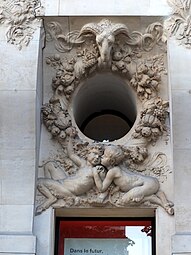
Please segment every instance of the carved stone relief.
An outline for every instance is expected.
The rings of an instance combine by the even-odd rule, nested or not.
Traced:
[[[167,1],[172,8],[173,12],[171,16],[165,20],[164,25],[166,37],[167,35],[171,36],[174,36],[179,42],[181,44],[190,49],[191,45],[191,32],[190,28],[191,24],[191,4],[190,0],[169,0]]]
[[[27,0],[2,0],[0,4],[0,24],[8,24],[9,28],[6,34],[7,40],[7,42],[16,45],[21,50],[23,46],[27,46],[33,37],[33,34],[37,26],[39,26],[39,21],[36,17],[38,13],[38,16],[42,11],[41,1],[39,0],[35,0],[31,1]]]
[[[55,208],[66,207],[93,207],[98,206],[102,207],[161,206],[171,215],[174,213],[173,204],[167,200],[165,193],[161,189],[161,184],[170,171],[166,161],[167,156],[161,152],[152,153],[149,149],[168,136],[168,101],[160,96],[160,87],[165,85],[165,78],[167,73],[165,67],[165,46],[162,41],[163,29],[162,25],[157,22],[149,25],[143,33],[136,31],[131,32],[125,24],[119,23],[113,23],[109,20],[104,19],[97,23],[88,23],[80,29],[64,34],[61,25],[57,22],[48,23],[46,29],[48,42],[54,42],[57,53],[46,57],[46,65],[56,71],[52,80],[52,87],[53,93],[49,101],[42,106],[42,120],[53,140],[58,142],[61,146],[62,150],[61,154],[48,159],[39,167],[43,169],[43,176],[39,178],[37,183],[38,195],[36,212],[40,213],[51,206]],[[97,74],[105,72],[120,76],[135,93],[140,106],[138,110],[137,119],[130,132],[123,138],[123,142],[99,142],[88,139],[81,133],[74,120],[71,107],[74,94],[77,89],[82,86],[84,81]]]

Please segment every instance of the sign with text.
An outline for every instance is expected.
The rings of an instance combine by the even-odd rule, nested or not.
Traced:
[[[108,239],[82,238],[65,238],[64,243],[64,255],[119,255],[117,254],[124,255],[128,255],[128,251],[127,247],[130,245],[128,239]]]

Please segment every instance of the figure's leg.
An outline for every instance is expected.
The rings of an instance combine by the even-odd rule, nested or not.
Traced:
[[[115,186],[114,188],[113,186],[110,192],[110,195],[112,195],[120,190],[119,186]]]
[[[98,203],[102,203],[108,195],[108,194],[109,193],[107,189],[105,192],[99,193],[98,198],[97,196],[97,201]]]
[[[172,203],[171,206],[168,204],[164,204],[162,200],[158,197],[158,194],[153,194],[153,195],[145,197],[143,200],[143,202],[148,202],[148,201],[153,204],[158,205],[164,208],[165,210],[165,212],[166,210],[168,214],[173,215],[174,213],[174,209],[172,207]]]
[[[47,199],[44,203],[37,207],[36,213],[40,213],[48,208],[54,203],[56,202],[58,198],[62,198],[66,196],[74,197],[74,195],[69,191],[62,186],[64,185],[54,180],[49,179],[39,178],[37,184],[37,188],[41,194],[45,196]]]
[[[172,202],[168,201],[164,192],[159,190],[156,194],[159,198],[161,201],[163,205],[163,208],[171,215],[175,214],[174,213],[174,209],[173,208],[174,204]]]
[[[123,195],[123,196],[119,202],[120,203],[123,205],[133,203],[138,203],[142,202],[142,201],[144,197],[144,195],[142,187],[137,187],[133,188]]]
[[[47,199],[46,201],[37,207],[36,212],[38,214],[47,209],[58,199],[54,196],[52,194],[50,191],[42,181],[43,180],[38,180],[37,187],[38,191],[46,197]]]
[[[174,204],[172,202],[168,201],[164,192],[159,190],[156,194],[161,200],[163,204],[167,206],[171,206],[171,208]]]
[[[45,178],[50,178],[54,180],[58,180],[65,179],[66,177],[66,175],[63,169],[59,166],[57,162],[49,162],[44,165],[44,174]]]

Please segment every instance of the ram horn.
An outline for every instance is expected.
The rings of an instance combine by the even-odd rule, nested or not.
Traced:
[[[102,33],[101,32],[100,27],[95,23],[90,23],[85,25],[84,25],[80,31],[78,37],[78,38],[83,35],[85,35],[91,33],[95,35]]]
[[[129,31],[126,25],[118,23],[119,24],[115,24],[112,28],[111,31],[113,35],[123,34],[127,36],[129,36]]]

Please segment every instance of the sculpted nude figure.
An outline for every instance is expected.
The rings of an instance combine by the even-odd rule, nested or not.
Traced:
[[[112,145],[108,145],[105,149],[102,157],[101,164],[105,166],[108,171],[105,178],[102,182],[96,171],[95,173],[99,189],[101,192],[105,192],[108,188],[112,182],[117,186],[112,190],[112,194],[118,191],[126,192],[118,202],[117,206],[123,206],[128,204],[137,203],[142,203],[148,201],[153,204],[161,205],[169,214],[174,214],[173,206],[166,198],[165,193],[159,190],[160,186],[159,182],[155,177],[146,176],[136,173],[134,173],[128,170],[121,164],[124,158],[124,154],[120,147]]]
[[[95,146],[89,149],[88,151],[86,160],[80,157],[73,152],[72,144],[72,140],[70,136],[67,148],[68,153],[68,157],[78,166],[78,172],[73,176],[67,176],[62,179],[58,180],[47,178],[39,178],[37,183],[37,187],[40,193],[44,195],[48,199],[44,203],[37,207],[36,213],[40,213],[54,203],[59,199],[64,198],[71,198],[78,199],[77,196],[83,195],[91,189],[98,185],[95,179],[95,174],[98,170],[99,174],[103,174],[103,166],[101,171],[93,167],[100,164],[100,159],[101,153],[99,148]],[[49,172],[50,176],[55,175],[55,170],[52,164],[49,168]],[[104,177],[99,177],[102,179]]]

